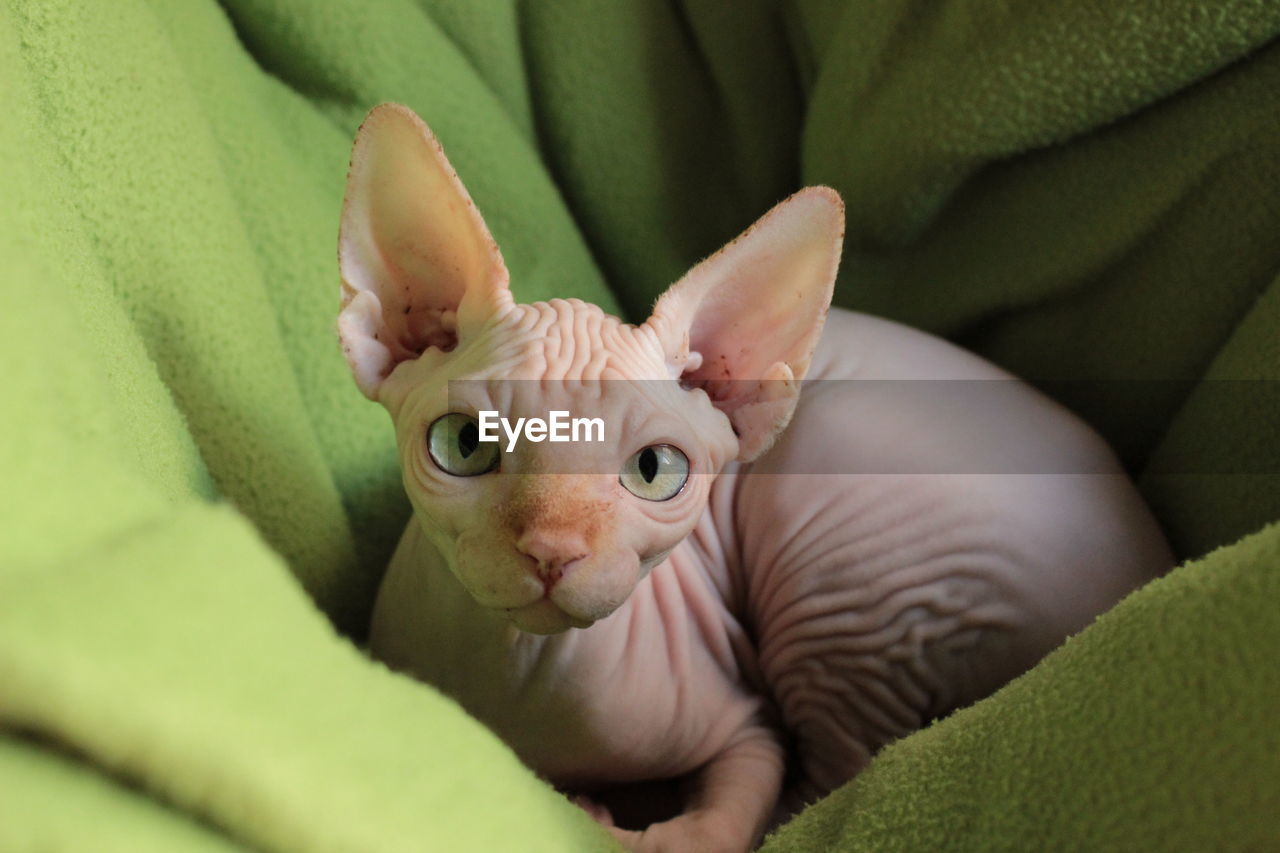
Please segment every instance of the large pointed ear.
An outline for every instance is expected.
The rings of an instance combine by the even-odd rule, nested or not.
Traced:
[[[726,414],[739,438],[739,460],[750,461],[766,451],[790,420],[829,306],[841,252],[844,224],[844,205],[835,191],[825,187],[809,187],[780,203],[740,236],[694,268],[660,297],[646,325],[655,330],[670,368],[686,385],[705,389],[714,404]]]
[[[408,107],[384,103],[371,111],[359,129],[352,154],[339,237],[342,303],[337,326],[343,349],[361,392],[376,401],[382,381],[403,361],[415,359],[430,346],[447,352],[456,346],[459,332],[511,302],[508,274],[499,251],[476,208],[428,127]]]

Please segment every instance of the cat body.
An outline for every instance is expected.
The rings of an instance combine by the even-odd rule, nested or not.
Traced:
[[[822,188],[801,191],[667,291],[646,324],[631,326],[575,299],[515,305],[496,246],[424,124],[403,107],[383,106],[371,113],[356,142],[343,225],[344,308],[338,326],[359,386],[393,415],[413,514],[378,594],[369,643],[375,656],[453,696],[553,784],[576,790],[688,775],[693,779],[683,813],[638,832],[612,828],[624,845],[644,850],[747,850],[787,806],[814,799],[853,777],[880,746],[996,689],[1173,561],[1157,526],[1103,441],[1057,404],[979,358],[916,330],[828,306],[839,255],[842,211],[836,194]],[[606,442],[483,450],[464,432],[479,410],[528,417],[554,408],[588,412],[606,423]]]

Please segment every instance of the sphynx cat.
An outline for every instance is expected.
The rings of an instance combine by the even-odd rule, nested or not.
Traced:
[[[496,732],[529,766],[562,789],[589,793],[622,782],[688,777],[688,794],[680,814],[636,831],[614,826],[607,809],[584,797],[578,800],[628,848],[649,851],[748,851],[776,820],[854,777],[881,746],[994,691],[1173,561],[1160,529],[1103,441],[1063,408],[994,366],[941,340],[882,319],[829,308],[843,239],[843,202],[827,187],[802,189],[669,288],[642,325],[630,325],[579,299],[516,304],[501,253],[429,128],[407,108],[387,103],[370,112],[355,141],[342,220],[340,339],[359,389],[391,413],[413,515],[387,572],[373,613],[370,647],[376,657],[441,689]],[[589,411],[606,422],[604,442],[480,444],[475,436],[478,412],[541,418],[554,408]],[[897,393],[895,388],[1001,388],[997,404],[935,403],[933,393]],[[1028,470],[1002,471],[997,463],[1010,458]]]

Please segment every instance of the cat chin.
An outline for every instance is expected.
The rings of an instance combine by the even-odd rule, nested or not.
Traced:
[[[572,628],[586,628],[594,624],[593,620],[582,619],[571,615],[547,598],[543,598],[523,607],[507,609],[505,613],[510,622],[518,629],[527,633],[546,635],[562,633]]]

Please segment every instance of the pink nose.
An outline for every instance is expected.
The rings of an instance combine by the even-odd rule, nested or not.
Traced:
[[[533,570],[548,590],[556,584],[573,563],[587,556],[588,550],[582,537],[575,532],[567,530],[551,530],[534,528],[524,532],[515,542],[517,550],[531,558],[535,563]]]

